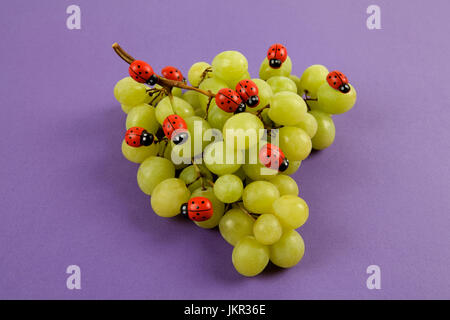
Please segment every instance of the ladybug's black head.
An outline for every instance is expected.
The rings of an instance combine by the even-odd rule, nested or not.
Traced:
[[[339,87],[339,91],[340,91],[345,94],[346,93],[348,93],[351,89],[349,84],[345,84]]]
[[[246,107],[245,103],[241,103],[238,107],[234,113],[236,114],[239,113],[245,112],[246,108]]]
[[[154,136],[153,134],[148,132],[144,130],[141,135],[140,139],[141,143],[141,145],[146,146],[150,146],[154,141]]]
[[[181,132],[177,132],[172,136],[172,140],[174,144],[179,145],[183,144],[184,143],[188,140],[189,135],[187,131],[179,131]]]
[[[187,203],[183,203],[180,208],[180,212],[183,216],[188,217],[188,207]]]
[[[158,80],[158,76],[154,74],[148,79],[147,84],[148,84],[152,86],[156,84]]]
[[[249,97],[249,99],[247,101],[247,105],[251,107],[256,107],[259,103],[259,97],[256,95]]]
[[[277,59],[270,59],[269,63],[270,67],[274,69],[278,69],[280,68],[282,64],[281,60]]]
[[[280,165],[278,169],[281,173],[282,172],[286,171],[289,166],[289,162],[288,159],[285,158]]]

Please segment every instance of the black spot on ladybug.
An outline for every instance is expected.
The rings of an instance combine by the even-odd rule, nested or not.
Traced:
[[[333,82],[334,85],[336,85],[336,82]]]
[[[199,213],[196,213],[196,215],[199,215]]]
[[[142,74],[142,72],[139,72],[139,74]]]
[[[173,71],[170,71],[170,73],[173,73]]]
[[[138,68],[140,68],[140,65],[137,65]]]
[[[192,205],[193,204],[196,202],[192,201]]]
[[[136,144],[136,141],[133,141],[133,144]]]
[[[204,201],[200,202],[203,204],[204,204]]]

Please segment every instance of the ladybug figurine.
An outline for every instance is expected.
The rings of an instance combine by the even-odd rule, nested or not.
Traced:
[[[135,60],[130,64],[129,69],[129,75],[136,81],[140,83],[146,83],[150,85],[154,85],[158,82],[158,77],[154,72],[151,66],[147,63],[143,61],[139,60]]]
[[[259,104],[259,100],[258,93],[259,91],[257,86],[253,81],[246,79],[239,81],[237,85],[236,86],[236,91],[249,107],[255,107]]]
[[[188,134],[187,125],[185,121],[179,115],[173,114],[167,117],[164,121],[162,126],[165,136],[169,139],[173,141],[173,143],[177,145],[182,144],[188,140]]]
[[[283,172],[288,168],[289,162],[280,148],[272,144],[268,143],[260,149],[259,154],[259,160],[265,167],[273,169],[277,169],[278,171]]]
[[[166,66],[166,67],[162,69],[161,73],[163,77],[170,80],[179,81],[185,81],[185,79],[180,71],[176,68],[172,66]]]
[[[239,94],[235,91],[231,89],[225,88],[221,88],[218,92],[215,97],[215,102],[218,107],[226,112],[231,113],[236,113],[245,112],[246,106]]]
[[[125,141],[128,145],[133,147],[150,146],[155,140],[155,138],[153,134],[148,132],[143,128],[139,127],[130,127],[126,132],[125,137]]]
[[[340,91],[345,94],[349,92],[351,88],[350,87],[348,79],[344,74],[339,71],[336,70],[331,72],[327,75],[327,80],[329,85],[333,88]]]
[[[187,203],[182,204],[181,209],[181,214],[189,219],[193,221],[202,222],[200,221],[205,221],[211,218],[213,214],[213,209],[211,201],[207,198],[203,197],[195,197],[190,199]]]
[[[277,43],[278,44],[274,44],[268,49],[267,56],[268,61],[269,59],[269,64],[271,68],[275,69],[279,69],[280,68],[282,64],[287,58],[287,52],[286,48],[282,45]]]

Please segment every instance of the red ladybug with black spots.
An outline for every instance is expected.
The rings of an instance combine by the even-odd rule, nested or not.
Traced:
[[[154,85],[156,84],[158,80],[158,76],[154,73],[153,68],[147,63],[143,61],[139,60],[135,60],[130,64],[129,69],[129,75],[136,81],[140,83],[146,83],[150,85]]]
[[[211,201],[205,197],[195,197],[190,199],[187,203],[182,204],[181,209],[181,214],[191,220],[199,222],[208,220],[212,217],[213,213],[213,209]]]
[[[236,91],[249,107],[256,107],[259,103],[259,99],[258,95],[259,91],[257,86],[253,81],[248,79],[244,79],[244,80],[239,81],[237,85],[236,86]]]
[[[165,136],[169,139],[173,141],[173,143],[177,145],[182,144],[188,140],[188,134],[187,125],[185,121],[179,115],[173,114],[167,117],[164,121],[162,126]]]
[[[246,106],[239,94],[235,91],[231,89],[225,88],[221,88],[218,92],[215,97],[215,101],[217,106],[226,112],[231,113],[236,113],[245,112]]]
[[[268,143],[260,149],[259,156],[260,161],[265,167],[277,170],[281,172],[285,171],[289,165],[289,161],[279,147],[269,143]]]
[[[152,144],[155,140],[155,138],[153,134],[148,132],[143,128],[139,127],[131,127],[126,131],[125,138],[125,142],[130,146],[135,147],[148,146]]]
[[[342,73],[340,71],[334,70],[336,71],[331,71],[327,76],[327,81],[330,86],[335,89],[338,90],[344,94],[349,92],[351,88],[349,84],[348,78]]]
[[[176,68],[172,66],[166,66],[166,67],[162,69],[161,73],[163,77],[170,80],[179,81],[185,81],[185,79],[180,71]]]
[[[281,44],[277,43],[271,46],[268,50],[267,55],[267,59],[269,60],[269,64],[271,68],[275,69],[279,69],[281,67],[282,63],[286,61],[288,54],[287,56],[287,51],[285,47]]]

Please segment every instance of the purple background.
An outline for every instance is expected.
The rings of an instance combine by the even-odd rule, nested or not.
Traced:
[[[2,130],[0,168],[0,298],[91,298],[208,299],[450,298],[450,202],[449,198],[450,98],[448,82],[450,47],[448,41],[450,4],[447,0],[421,1],[404,0],[300,1],[57,1],[8,1],[0,10],[1,70],[0,101]],[[126,117],[113,97],[113,87],[116,81],[127,75],[127,66],[112,52],[111,45],[115,40],[136,57],[150,61],[156,71],[167,65],[175,65],[186,73],[192,63],[203,60],[210,61],[221,50],[238,49],[248,57],[251,75],[255,77],[268,46],[275,42],[285,43],[294,64],[293,74],[299,75],[309,65],[319,63],[346,73],[358,90],[358,103],[350,113],[334,117],[337,128],[336,140],[332,147],[307,159],[295,177],[300,184],[301,194],[310,206],[310,220],[299,230],[306,241],[307,251],[303,261],[291,270],[272,268],[254,279],[238,276],[231,263],[232,247],[225,242],[217,231],[199,229],[181,219],[163,219],[152,213],[149,198],[139,191],[136,181],[137,166],[122,158],[120,148]],[[382,30],[369,31],[366,27],[366,8],[375,2],[382,8]],[[72,264],[80,265],[82,272],[82,290],[67,290],[65,269]],[[82,30],[66,29],[66,7],[73,3],[81,5]],[[366,289],[366,267],[372,264],[380,265],[382,273],[382,290]]]

